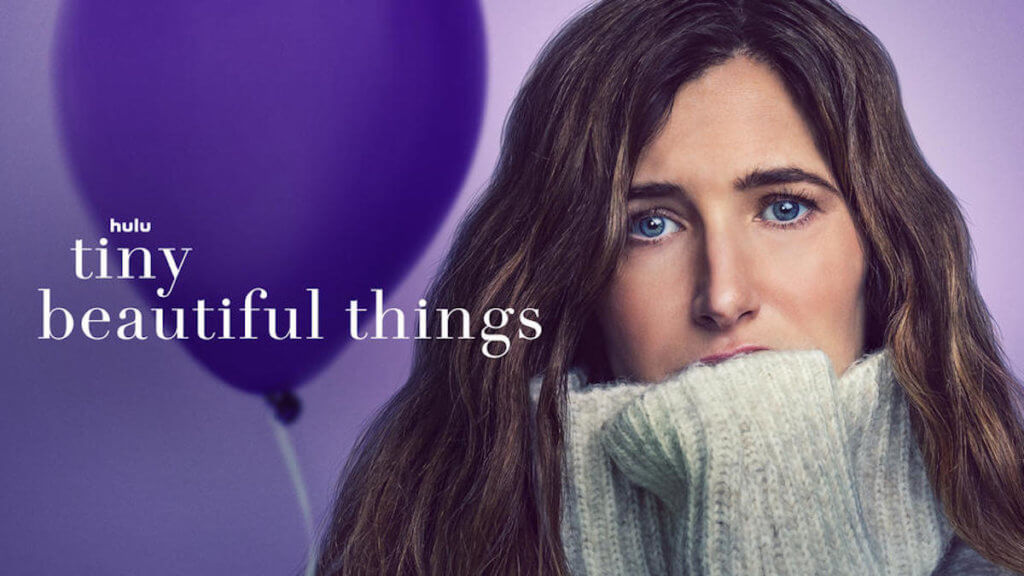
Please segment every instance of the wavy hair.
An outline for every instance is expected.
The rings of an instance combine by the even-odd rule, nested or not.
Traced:
[[[1024,442],[1020,388],[1010,372],[975,282],[968,232],[955,197],[927,165],[913,137],[901,101],[894,67],[880,42],[861,24],[829,0],[604,0],[581,12],[545,47],[522,86],[505,125],[499,161],[489,185],[462,222],[453,245],[426,297],[432,306],[469,309],[477,334],[484,311],[493,306],[539,309],[544,333],[535,341],[513,339],[510,351],[498,360],[484,357],[473,340],[439,340],[435,318],[427,327],[434,339],[417,341],[411,375],[360,438],[344,470],[318,566],[320,575],[391,574],[567,574],[560,535],[566,374],[578,363],[594,376],[609,375],[595,311],[626,241],[626,195],[639,154],[666,120],[677,88],[707,69],[741,53],[768,65],[783,79],[804,116],[868,247],[866,347],[889,347],[898,381],[910,399],[911,417],[933,489],[958,536],[991,561],[1024,572]],[[527,381],[540,372],[544,377],[535,420],[531,415]]]

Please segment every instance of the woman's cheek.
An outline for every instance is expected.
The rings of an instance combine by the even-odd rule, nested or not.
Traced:
[[[686,250],[677,244],[671,245],[667,243],[631,249],[619,268],[607,294],[603,309],[602,321],[613,365],[619,364],[622,370],[640,378],[658,371],[662,364],[671,364],[680,354],[678,348],[686,342],[690,311],[692,274]]]
[[[764,273],[771,276],[765,296],[797,337],[808,339],[808,345],[827,350],[835,363],[843,362],[851,355],[855,355],[863,335],[863,283],[865,271],[863,254],[850,218],[835,217],[829,220],[820,220],[818,229],[800,239],[793,235],[785,246],[776,246],[777,263]]]

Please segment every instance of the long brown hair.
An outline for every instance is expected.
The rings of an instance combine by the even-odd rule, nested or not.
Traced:
[[[706,69],[742,52],[766,64],[782,77],[809,124],[869,248],[867,348],[889,347],[898,380],[910,398],[911,416],[934,490],[958,536],[990,560],[1024,572],[1024,437],[1020,416],[1020,390],[1009,370],[975,283],[968,232],[954,196],[925,163],[908,126],[892,63],[876,37],[829,0],[605,0],[583,11],[546,46],[518,95],[506,124],[499,162],[489,186],[462,223],[453,246],[427,296],[430,306],[469,309],[477,334],[486,308],[539,308],[543,332],[538,340],[514,339],[507,355],[493,360],[480,353],[478,340],[417,340],[412,374],[360,439],[345,468],[319,565],[319,574],[566,574],[560,527],[565,380],[569,368],[578,363],[597,376],[608,374],[594,313],[626,239],[626,193],[638,155],[667,118],[677,88]],[[531,417],[527,381],[538,372],[544,376],[535,422]],[[436,338],[441,327],[433,321],[427,331]]]

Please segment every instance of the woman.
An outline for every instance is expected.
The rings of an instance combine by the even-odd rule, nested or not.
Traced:
[[[606,0],[578,15],[545,49],[515,100],[493,181],[465,221],[427,300],[436,307],[465,307],[477,323],[491,306],[539,309],[544,332],[536,341],[517,340],[500,360],[483,357],[472,340],[419,340],[410,380],[381,411],[347,464],[320,564],[322,574],[568,574],[600,556],[588,531],[610,525],[607,516],[593,525],[565,521],[590,471],[576,468],[578,425],[596,412],[580,412],[583,387],[618,394],[616,410],[599,419],[604,473],[625,482],[603,496],[635,498],[624,507],[655,544],[618,532],[649,570],[719,572],[733,558],[750,558],[769,574],[801,552],[818,571],[899,573],[868,517],[886,508],[871,508],[859,479],[888,477],[859,460],[877,419],[844,412],[849,390],[874,390],[897,417],[902,401],[916,454],[902,458],[903,473],[927,479],[928,490],[903,504],[927,503],[948,526],[930,531],[930,553],[978,552],[993,563],[1024,572],[1024,446],[1017,385],[1008,371],[973,279],[968,234],[954,197],[924,162],[905,120],[892,63],[872,34],[828,0],[729,1]],[[796,419],[808,444],[789,444],[792,453],[825,455],[822,475],[843,499],[820,498],[818,478],[802,485],[773,459],[761,462],[786,483],[778,494],[804,494],[829,510],[795,500],[779,514],[796,511],[793,533],[770,514],[771,484],[746,482],[733,499],[694,500],[689,474],[703,462],[684,450],[688,410],[716,410],[724,406],[747,426],[768,426],[765,414]],[[714,555],[702,555],[708,540],[686,545],[697,519],[709,517],[708,501],[735,521],[735,537]],[[807,534],[808,521],[825,528],[842,527],[847,551],[829,565],[791,534]],[[701,396],[728,390],[760,399],[747,374],[771,390],[792,385],[802,401],[755,404]],[[743,505],[774,532],[742,536]],[[667,428],[682,443],[660,453],[650,441]],[[773,348],[723,361],[746,344]],[[949,572],[952,559],[913,562]],[[723,440],[710,428],[697,431],[708,446]],[[528,381],[539,374],[536,401],[534,418]],[[795,361],[799,378],[777,371]]]

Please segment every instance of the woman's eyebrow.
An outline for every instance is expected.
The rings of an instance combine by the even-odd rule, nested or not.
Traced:
[[[820,186],[835,194],[840,195],[839,191],[825,178],[810,171],[796,167],[791,166],[767,169],[754,169],[742,178],[737,178],[734,183],[734,188],[739,191],[768,186],[803,182]],[[628,191],[628,200],[643,199],[656,199],[677,196],[682,199],[689,199],[683,187],[670,182],[654,182],[632,186]]]
[[[827,179],[817,174],[794,166],[766,169],[755,169],[742,178],[738,178],[734,184],[734,188],[741,191],[759,187],[804,182],[820,186],[835,194],[840,195],[839,191]]]
[[[654,182],[630,187],[628,194],[628,199],[652,199],[669,197],[678,195],[681,199],[687,197],[681,186],[667,182]]]

